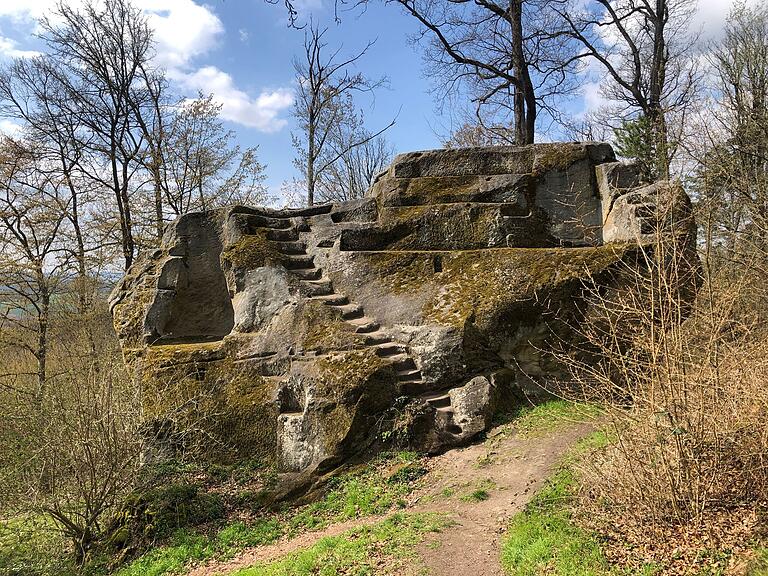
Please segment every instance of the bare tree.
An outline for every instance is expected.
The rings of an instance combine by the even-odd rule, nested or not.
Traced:
[[[20,377],[33,376],[36,383],[32,395],[37,402],[42,402],[48,380],[48,358],[52,300],[72,278],[70,252],[66,247],[64,229],[67,216],[67,197],[55,170],[49,170],[44,161],[39,161],[33,144],[5,137],[0,148],[0,343],[19,354],[31,356],[35,367],[34,373],[22,371],[0,375],[4,381],[12,381]]]
[[[81,314],[85,314],[94,298],[93,272],[89,252],[101,241],[90,236],[85,218],[88,204],[94,195],[84,179],[79,167],[84,160],[85,150],[79,134],[80,127],[76,120],[68,111],[68,103],[50,59],[42,57],[17,60],[0,75],[0,114],[22,124],[30,140],[35,142],[34,149],[38,159],[46,161],[48,170],[52,173],[58,171],[62,187],[69,195],[66,217],[71,225],[67,228],[72,240],[68,245],[77,266],[78,276],[77,283],[78,307]]]
[[[328,163],[318,178],[316,188],[317,197],[321,202],[342,201],[363,197],[373,182],[374,177],[387,167],[393,156],[392,149],[382,134],[371,139],[371,134],[365,129],[362,111],[356,115],[350,97],[349,102],[349,110],[344,116],[346,120],[332,127],[327,144],[328,153],[325,157],[337,158],[334,162]]]
[[[768,276],[768,153],[768,8],[761,6],[749,7],[741,3],[734,5],[722,39],[712,47],[708,57],[714,77],[713,95],[708,112],[701,121],[689,148],[700,165],[695,180],[701,199],[701,206],[713,225],[713,234],[706,242],[724,247],[725,259],[739,268],[745,267],[762,271],[764,278]]]
[[[607,98],[619,103],[618,113],[635,122],[635,128],[641,132],[640,140],[650,148],[650,158],[640,158],[652,176],[667,176],[675,153],[675,139],[670,137],[668,120],[670,115],[686,108],[695,96],[699,77],[693,50],[697,37],[687,28],[696,5],[690,0],[595,0],[591,3],[561,2],[558,11],[570,35],[581,43],[587,54],[601,65],[607,76],[603,91]]]
[[[340,159],[354,149],[376,139],[394,124],[394,120],[376,132],[360,132],[350,139],[333,139],[333,135],[343,125],[357,120],[351,102],[352,93],[372,92],[386,82],[385,78],[372,81],[360,73],[352,73],[351,69],[367,52],[374,43],[369,43],[358,53],[346,59],[340,57],[341,47],[326,56],[327,44],[322,40],[328,29],[320,29],[311,21],[309,27],[305,33],[303,58],[294,60],[298,86],[294,110],[301,132],[293,135],[293,142],[298,154],[295,164],[303,174],[307,189],[307,204],[314,205],[316,188],[324,173]]]
[[[434,79],[443,104],[465,91],[474,104],[477,121],[486,132],[508,141],[511,132],[514,145],[534,143],[537,122],[543,114],[551,120],[560,118],[559,99],[570,94],[578,87],[574,74],[579,70],[581,53],[570,36],[561,31],[557,12],[553,8],[560,0],[513,0],[506,2],[483,0],[390,0],[400,5],[423,26],[421,37],[428,40],[426,55],[426,73]]]
[[[264,166],[258,161],[257,148],[249,148],[243,151],[238,145],[233,145],[234,133],[225,129],[219,117],[221,106],[214,101],[212,95],[204,96],[200,93],[195,100],[184,100],[175,106],[160,146],[163,160],[162,179],[168,206],[176,215],[192,210],[203,210],[234,203],[264,203],[267,199],[267,191],[264,185]]]
[[[79,10],[64,3],[58,4],[54,14],[41,20],[42,36],[48,47],[48,55],[67,104],[65,111],[82,127],[81,141],[88,151],[87,162],[79,162],[80,171],[97,187],[111,192],[120,226],[120,244],[125,267],[129,267],[135,255],[136,246],[131,197],[139,185],[137,174],[142,167],[146,131],[141,125],[151,123],[140,117],[145,114],[150,117],[154,112],[150,89],[144,80],[153,49],[152,34],[144,17],[128,0],[111,0],[103,4],[94,0],[88,0]]]
[[[486,127],[481,123],[469,121],[465,121],[443,141],[444,148],[458,148],[480,146],[491,146],[508,144],[515,141],[513,131],[507,127],[498,125]]]

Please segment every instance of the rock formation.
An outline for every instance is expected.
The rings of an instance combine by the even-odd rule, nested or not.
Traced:
[[[689,251],[694,231],[689,200],[678,184],[667,182],[641,183],[633,165],[617,162],[609,144],[571,143],[416,152],[398,156],[363,199],[296,210],[238,206],[181,216],[166,229],[161,248],[141,256],[113,292],[110,303],[126,360],[142,381],[148,426],[176,449],[191,449],[192,438],[202,438],[208,456],[220,460],[261,457],[287,472],[311,471],[396,442],[432,452],[462,443],[485,430],[497,410],[508,409],[521,396],[568,376],[551,351],[554,342],[567,342],[583,313],[584,281],[611,284],[617,267],[633,262],[632,254],[661,234],[678,234]]]

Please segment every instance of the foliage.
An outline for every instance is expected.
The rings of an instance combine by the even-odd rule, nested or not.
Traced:
[[[652,123],[646,116],[640,116],[635,119],[626,119],[622,121],[620,126],[614,130],[616,140],[615,147],[617,154],[636,162],[640,169],[641,179],[646,182],[653,182],[656,178],[656,174],[664,174],[664,167],[656,166],[660,155],[657,150],[658,147],[664,145],[657,142],[655,138]]]
[[[51,575],[66,576],[73,575],[78,571],[70,554],[66,554],[66,541],[45,518],[26,516],[0,522],[0,574],[7,576],[47,576]]]
[[[361,196],[372,182],[372,177],[388,163],[392,154],[381,135],[394,124],[394,120],[373,134],[364,128],[362,112],[358,113],[355,108],[353,93],[370,93],[387,83],[386,76],[374,81],[359,72],[352,72],[353,68],[374,43],[370,42],[360,52],[348,58],[339,57],[340,49],[328,53],[327,44],[323,38],[327,31],[311,22],[304,36],[304,52],[301,58],[294,61],[298,89],[293,114],[299,125],[300,131],[292,134],[292,141],[297,154],[294,164],[300,171],[307,195],[307,204],[311,206],[315,201],[315,195],[325,201],[352,199]]]

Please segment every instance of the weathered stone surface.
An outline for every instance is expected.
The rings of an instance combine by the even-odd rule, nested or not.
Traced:
[[[111,296],[111,306],[125,356],[145,386],[144,405],[150,429],[164,431],[160,440],[178,450],[201,449],[209,458],[226,460],[256,457],[275,462],[282,471],[302,476],[393,444],[436,452],[466,442],[486,429],[495,412],[566,378],[567,373],[549,350],[575,340],[574,330],[586,313],[585,282],[613,286],[618,270],[637,265],[638,253],[662,234],[693,254],[691,204],[680,185],[661,182],[640,186],[633,166],[617,162],[606,144],[573,143],[421,152],[402,155],[377,180],[365,199],[292,211],[237,206],[210,212],[184,215],[169,227],[159,250],[141,255]]]

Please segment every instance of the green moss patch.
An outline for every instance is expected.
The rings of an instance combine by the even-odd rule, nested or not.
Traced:
[[[423,310],[425,319],[441,324],[462,326],[471,316],[480,325],[490,324],[493,319],[505,311],[519,307],[521,301],[532,298],[541,289],[552,289],[564,283],[589,278],[621,260],[624,250],[610,246],[592,248],[566,249],[500,249],[477,252],[472,251],[449,253],[442,260],[443,271],[437,280],[443,285],[437,295],[426,303]]]
[[[536,148],[536,154],[533,167],[533,174],[536,176],[543,176],[547,171],[558,170],[563,171],[576,162],[580,160],[587,159],[587,150],[578,144],[566,143],[554,143],[550,144],[541,145]]]
[[[244,235],[236,242],[228,247],[222,252],[221,257],[222,262],[234,268],[244,269],[248,270],[266,266],[269,262],[278,261],[281,255],[279,251],[271,241],[267,239],[268,229],[259,229],[252,234]]]
[[[376,276],[377,281],[381,282],[388,290],[396,294],[415,292],[431,280],[434,273],[433,260],[421,252],[403,252],[394,251],[390,252],[376,252],[364,256]]]
[[[360,336],[354,332],[354,327],[343,320],[341,312],[320,302],[312,301],[307,301],[303,309],[301,345],[306,350],[316,350],[320,352],[349,349],[361,346],[363,342]]]
[[[437,204],[451,202],[469,201],[478,194],[479,182],[480,177],[472,175],[471,176],[427,177],[404,179],[399,182],[399,199],[403,205],[412,205]]]
[[[317,395],[323,397],[341,401],[348,392],[367,382],[386,366],[386,362],[371,348],[344,352],[339,352],[320,359],[317,363],[319,371],[319,385]]]
[[[275,384],[244,364],[238,364],[228,357],[224,357],[219,348],[196,345],[171,346],[149,348],[143,366],[143,389],[142,400],[146,421],[153,422],[163,441],[168,441],[174,450],[183,450],[213,461],[228,462],[234,459],[257,457],[273,460],[276,442],[277,408],[273,402]]]

